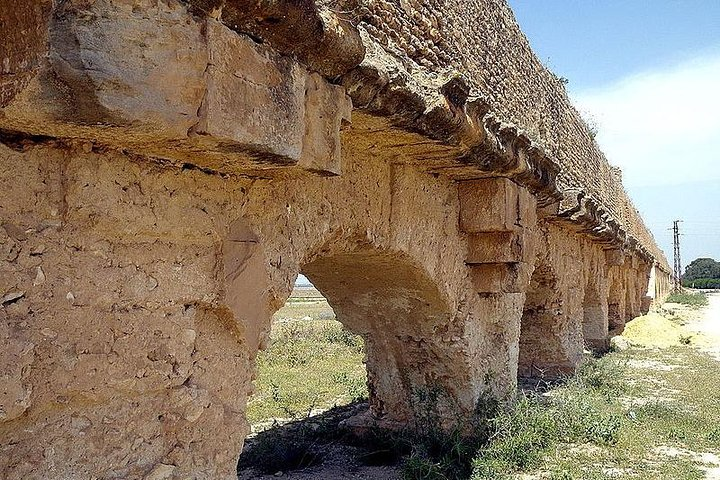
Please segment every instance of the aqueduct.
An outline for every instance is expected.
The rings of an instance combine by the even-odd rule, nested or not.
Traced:
[[[585,348],[604,349],[610,336],[668,290],[668,264],[623,189],[619,171],[609,165],[566,95],[563,82],[540,65],[503,0],[19,0],[0,0],[0,223],[0,339],[0,470],[2,478],[232,478],[247,427],[243,412],[252,387],[254,355],[267,341],[271,314],[284,303],[299,272],[304,272],[330,300],[341,322],[366,338],[371,421],[387,426],[411,426],[428,407],[447,424],[471,418],[484,397],[505,398],[516,388],[517,374],[554,376],[574,371]]]

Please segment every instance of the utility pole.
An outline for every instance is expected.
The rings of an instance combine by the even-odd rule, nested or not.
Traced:
[[[679,292],[682,287],[681,283],[682,269],[680,251],[680,242],[679,223],[682,220],[674,220],[673,223],[673,236],[674,258],[674,291]]]

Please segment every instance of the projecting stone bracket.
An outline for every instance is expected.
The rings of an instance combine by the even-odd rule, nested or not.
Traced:
[[[606,264],[611,267],[614,266],[622,266],[625,262],[625,252],[620,248],[613,248],[605,250],[605,256]]]
[[[530,277],[534,255],[534,238],[533,229],[537,221],[536,211],[537,205],[533,195],[526,189],[506,178],[490,178],[478,180],[459,182],[460,206],[460,229],[467,234],[468,244],[468,252],[466,263],[470,269],[470,276],[477,293],[515,293],[525,291]]]
[[[112,2],[101,0],[86,6],[68,2],[56,5],[37,36],[48,40],[36,43],[35,51],[24,53],[29,58],[42,58],[32,78],[7,90],[0,113],[0,128],[9,131],[88,141],[90,145],[109,147],[221,173],[260,175],[272,168],[293,166],[327,175],[340,174],[340,128],[350,120],[352,105],[343,88],[332,84],[319,74],[311,72],[296,60],[232,30],[213,18],[198,18],[179,2]],[[148,15],[145,8],[153,8],[153,15]]]
[[[481,293],[520,293],[525,292],[530,279],[532,268],[531,264],[519,262],[513,262],[511,263],[492,263],[473,265],[470,266],[470,277],[476,292]]]

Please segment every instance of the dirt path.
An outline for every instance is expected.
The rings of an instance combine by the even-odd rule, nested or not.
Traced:
[[[696,320],[692,324],[688,325],[688,329],[698,334],[701,338],[699,343],[701,350],[706,351],[720,362],[720,292],[708,294],[709,305],[703,311],[702,315]]]

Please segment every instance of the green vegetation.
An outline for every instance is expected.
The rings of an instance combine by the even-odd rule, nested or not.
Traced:
[[[666,301],[669,303],[675,303],[697,307],[706,306],[708,303],[707,295],[702,292],[684,292],[677,292],[670,295]]]
[[[624,334],[633,346],[598,358],[588,358],[575,376],[543,393],[520,393],[511,405],[502,406],[488,401],[479,408],[485,415],[476,425],[448,432],[441,430],[431,414],[422,423],[424,430],[418,433],[370,431],[358,439],[336,428],[339,421],[360,412],[365,407],[348,406],[333,409],[310,420],[291,425],[284,433],[265,432],[250,442],[255,446],[244,461],[266,473],[318,466],[335,448],[347,448],[357,465],[396,465],[404,480],[467,480],[538,478],[554,480],[633,479],[645,480],[666,479],[680,480],[703,479],[708,468],[720,468],[720,370],[717,360],[695,349],[707,339],[685,328],[685,323],[698,315],[696,309],[678,306],[642,317],[628,324]],[[249,405],[249,419],[255,424],[278,418],[306,418],[311,410],[345,404],[366,395],[362,339],[345,331],[337,321],[327,319],[327,307],[314,303],[290,302],[274,325],[270,349],[259,354],[257,390]],[[703,294],[683,293],[670,300],[695,307],[708,301]]]
[[[664,352],[640,349],[611,354],[599,360],[588,363],[579,374],[566,385],[553,391],[550,402],[544,403],[530,397],[523,397],[511,411],[499,416],[497,433],[476,459],[473,479],[503,479],[519,472],[542,472],[549,479],[602,479],[621,478],[652,479],[704,479],[699,452],[718,452],[717,431],[720,426],[720,395],[720,376],[716,360],[689,348],[675,347]],[[631,358],[633,367],[623,367]]]
[[[689,280],[683,279],[683,286],[688,288],[703,289],[720,289],[720,278],[697,278],[699,279]]]
[[[682,283],[684,287],[703,289],[715,289],[720,288],[720,263],[710,258],[698,258],[688,265],[682,278]]]
[[[314,410],[330,408],[335,405],[343,405],[367,396],[366,373],[363,361],[363,343],[362,338],[349,332],[337,321],[324,319],[307,320],[289,318],[274,322],[269,349],[259,353],[257,359],[258,374],[255,383],[256,392],[248,404],[248,419],[251,424],[272,423],[277,419],[298,419],[306,417]],[[294,317],[307,318],[309,313],[316,317],[326,317],[333,314],[326,303],[324,309],[314,304],[308,305],[292,302]],[[286,305],[284,314],[289,313]]]

